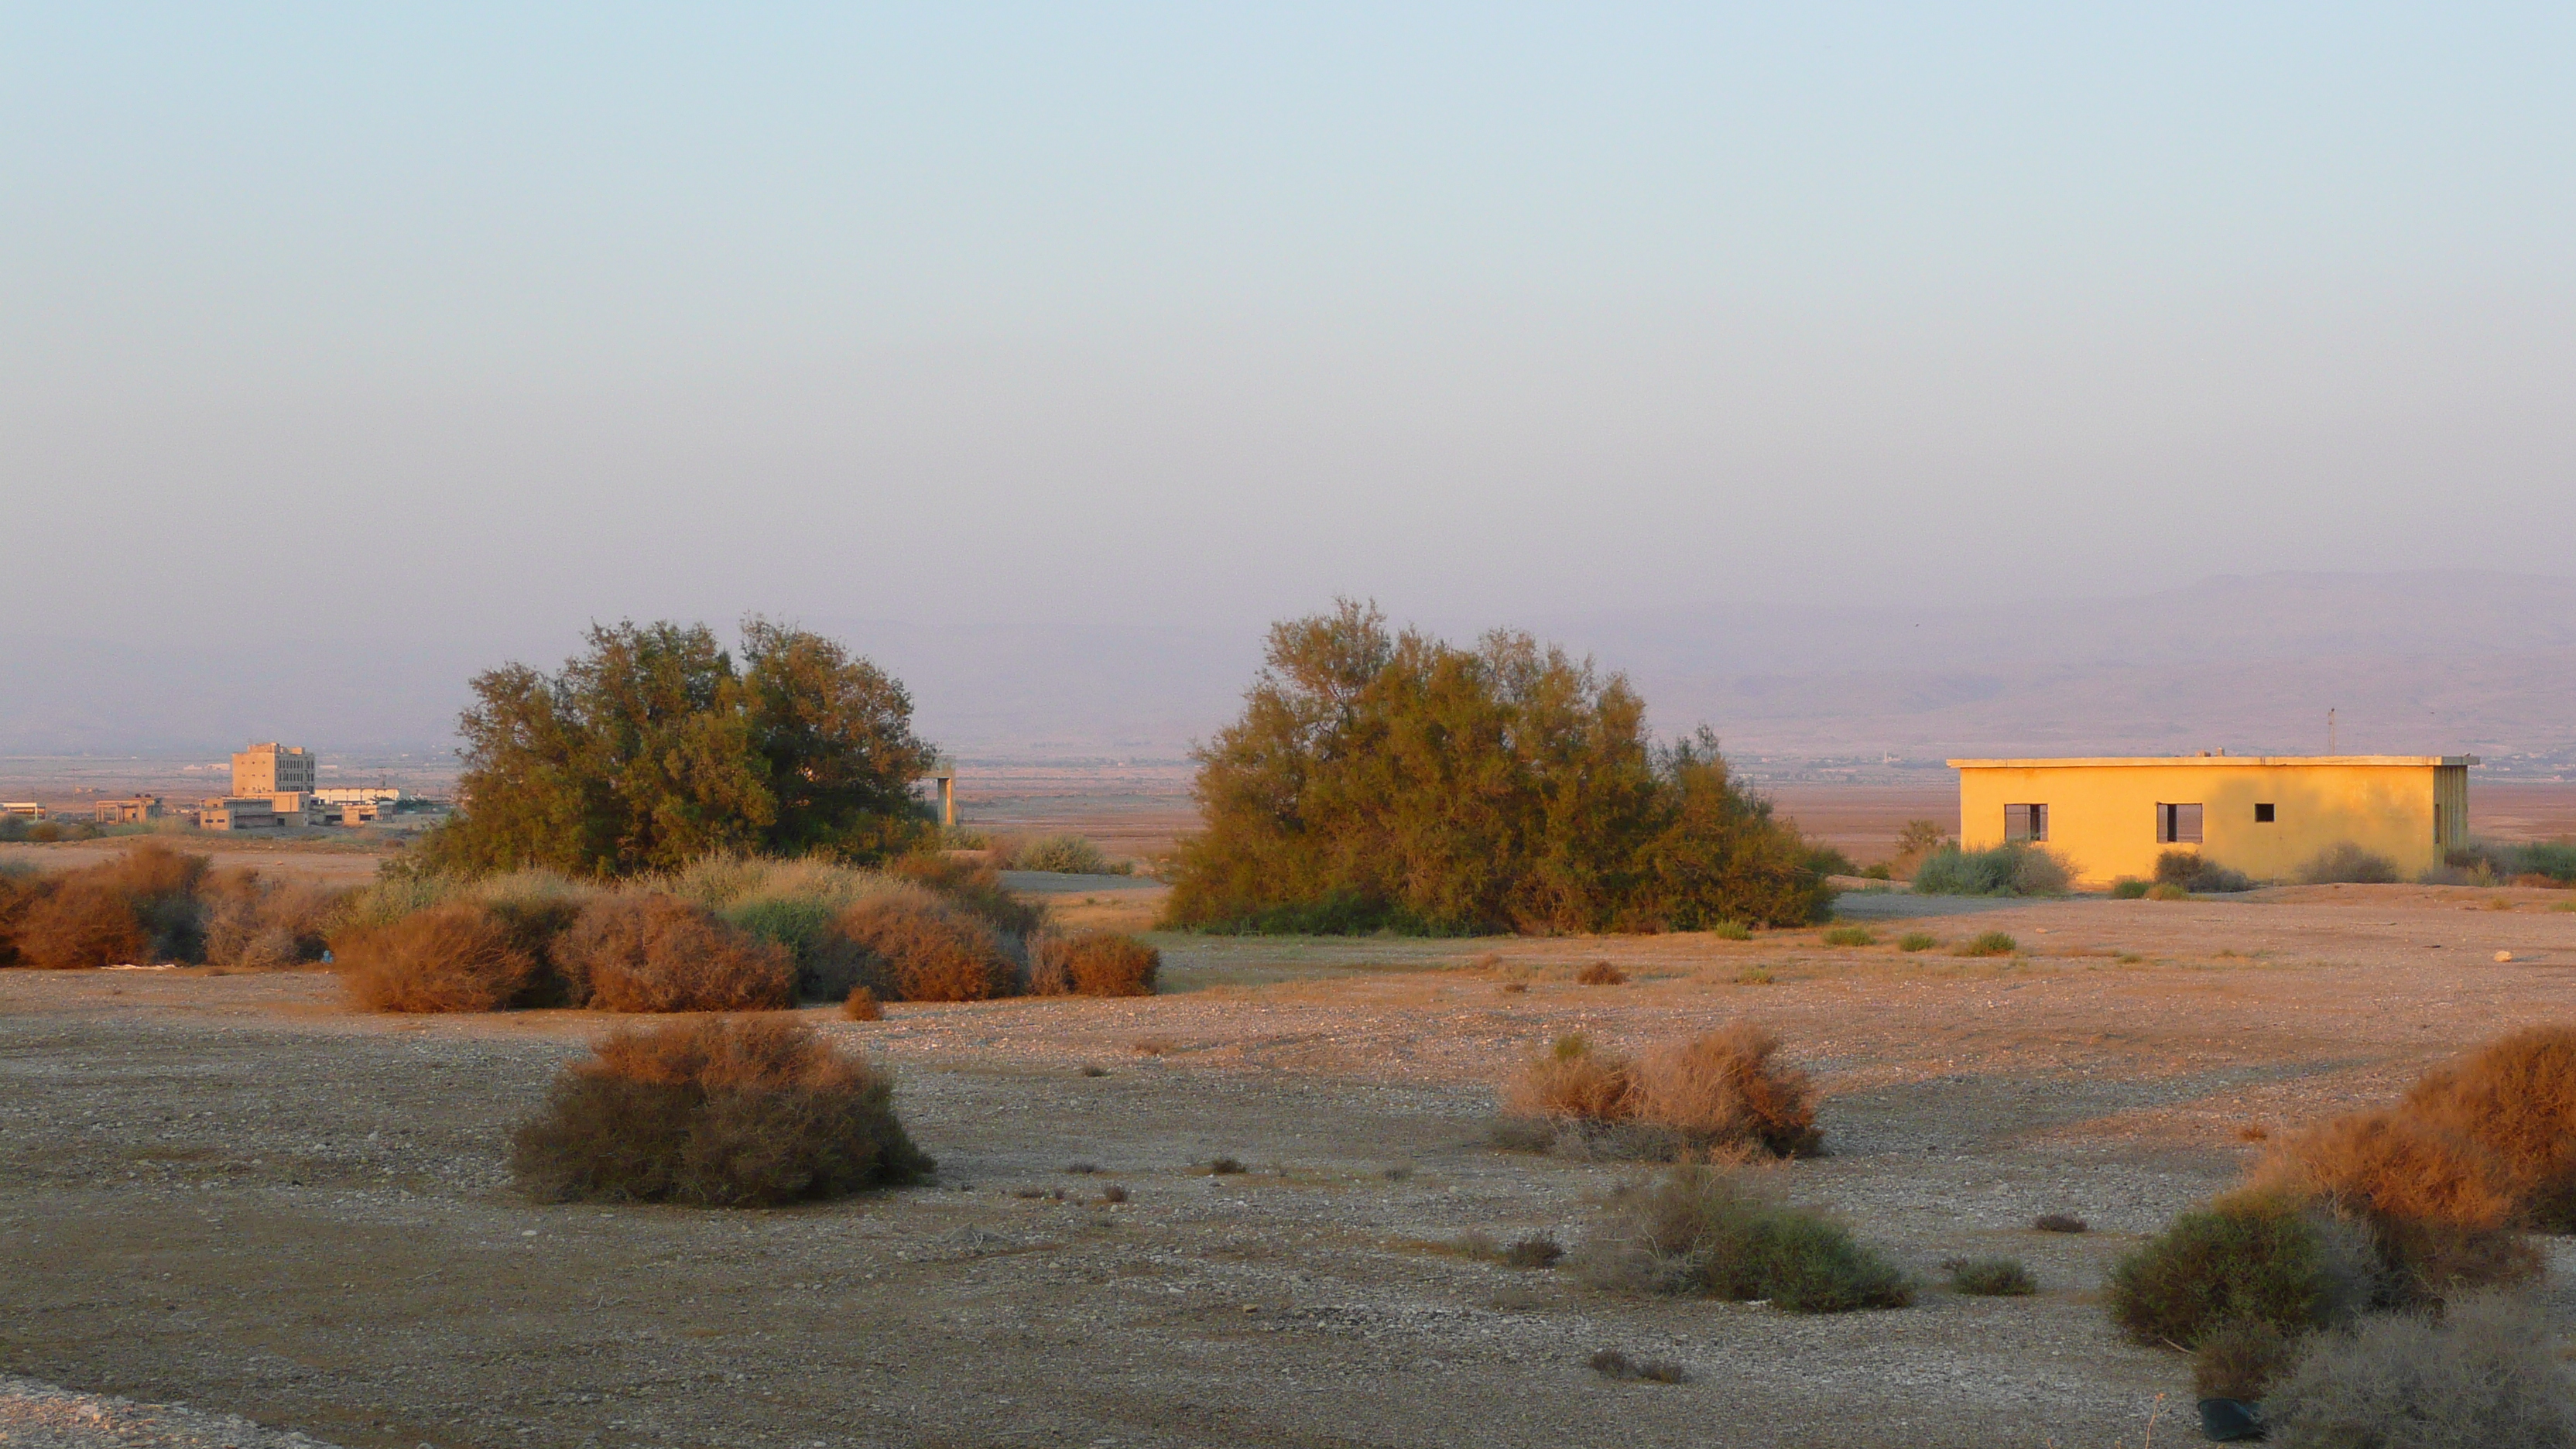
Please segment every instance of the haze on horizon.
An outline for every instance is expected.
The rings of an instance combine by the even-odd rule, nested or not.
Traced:
[[[2015,600],[2147,595],[2222,574],[2573,573],[2576,346],[2576,19],[2560,8],[2182,7],[2122,15],[2015,9],[1667,7],[1582,16],[1537,7],[991,8],[200,10],[22,7],[2,16],[0,470],[10,555],[0,635],[12,708],[98,691],[99,670],[208,659],[196,701],[119,695],[97,739],[176,739],[218,688],[281,689],[293,658],[330,657],[327,686],[391,740],[443,731],[465,672],[513,657],[552,666],[593,619],[792,617],[870,651],[980,661],[916,689],[933,734],[1026,696],[1028,656],[1097,648],[1105,678],[1248,673],[1262,624],[1351,593],[1452,632],[1512,623],[1837,610],[1997,610]]]

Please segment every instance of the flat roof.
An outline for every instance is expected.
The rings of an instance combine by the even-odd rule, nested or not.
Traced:
[[[2330,766],[2411,767],[2416,768],[2473,766],[2481,763],[2477,756],[2262,756],[2192,755],[2185,756],[1950,759],[1944,763],[1955,769],[2032,768],[2124,768],[2185,766],[2198,767],[2299,767]]]

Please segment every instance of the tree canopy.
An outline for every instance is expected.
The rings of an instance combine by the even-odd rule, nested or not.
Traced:
[[[590,629],[587,649],[552,676],[516,662],[475,677],[476,702],[460,715],[463,813],[424,842],[425,865],[471,873],[537,866],[585,876],[617,876],[679,866],[706,853],[815,854],[869,861],[900,849],[922,834],[929,815],[911,788],[933,763],[933,750],[912,734],[910,697],[899,682],[830,639],[754,617],[743,626],[740,665],[704,625],[622,623]]]
[[[1332,613],[1277,624],[1241,717],[1195,752],[1205,831],[1182,842],[1167,920],[1174,925],[1222,929],[1564,932],[1700,928],[1724,920],[1784,925],[1817,919],[1831,898],[1796,832],[1732,780],[1710,731],[1658,748],[1646,734],[1644,705],[1626,682],[1517,633],[1490,633],[1468,651],[1413,630],[1391,634],[1376,607],[1343,600]]]

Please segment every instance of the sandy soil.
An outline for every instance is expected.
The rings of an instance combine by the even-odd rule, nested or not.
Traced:
[[[2135,1445],[2161,1395],[2167,1434],[2189,1388],[2179,1360],[2118,1341],[2095,1300],[2107,1262],[2177,1210],[2226,1185],[2254,1150],[2241,1136],[2392,1097],[2423,1066],[2517,1023],[2576,1016],[2576,919],[2565,893],[2344,886],[2224,901],[1991,903],[1946,916],[1906,896],[1851,897],[1849,913],[1954,938],[2001,928],[2026,954],[2000,961],[1819,945],[1817,933],[1566,941],[1165,940],[1169,992],[1146,1000],[895,1007],[882,1024],[811,1020],[896,1066],[906,1123],[941,1163],[938,1186],[789,1211],[538,1206],[511,1191],[501,1154],[553,1071],[608,1023],[576,1012],[402,1021],[351,1015],[323,974],[0,973],[0,1370],[74,1388],[224,1412],[350,1446],[586,1444],[1301,1445]],[[1962,1251],[2018,1254],[2044,1283],[2038,1298],[1984,1301],[1930,1290],[1913,1309],[1804,1319],[1754,1307],[1618,1298],[1446,1251],[1461,1232],[1583,1234],[1622,1167],[1500,1153],[1483,1144],[1496,1077],[1562,1030],[1633,1044],[1747,1015],[1774,1025],[1823,1087],[1830,1156],[1765,1174],[1793,1199],[1829,1206],[1919,1274]],[[1682,1362],[1693,1384],[1611,1384],[1584,1366],[1604,1346]],[[1156,887],[1075,880],[1055,900],[1149,913]],[[2576,1325],[2569,1244],[2554,1242],[2553,1312]],[[2082,1238],[2029,1232],[2036,1212],[2074,1211],[2097,1225]],[[1622,962],[1635,984],[1582,988],[1571,974],[1594,958]],[[1204,1176],[1220,1154],[1255,1170]]]

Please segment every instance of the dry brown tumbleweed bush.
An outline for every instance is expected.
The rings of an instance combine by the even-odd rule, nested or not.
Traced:
[[[888,999],[917,1002],[947,1002],[985,1000],[1016,994],[1020,974],[988,925],[947,905],[908,896],[889,896],[860,901],[833,919],[832,934],[859,952],[866,983]]]
[[[20,919],[16,934],[17,949],[27,965],[42,969],[87,969],[136,961],[148,953],[151,941],[127,895],[98,880],[73,878],[32,901]]]
[[[784,946],[755,940],[725,925],[704,907],[660,892],[603,896],[584,904],[569,929],[555,939],[551,953],[565,983],[569,1004],[625,1012],[731,1011],[782,1008],[792,1004],[796,976],[791,954]]]
[[[1613,986],[1626,984],[1629,979],[1625,973],[1607,960],[1596,960],[1583,967],[1575,977],[1578,984],[1590,986],[1608,985]]]
[[[1667,1157],[1721,1156],[1752,1151],[1780,1157],[1813,1155],[1822,1144],[1814,1119],[1812,1084],[1804,1073],[1776,1064],[1777,1036],[1749,1022],[1736,1022],[1700,1037],[1656,1046],[1634,1059],[1596,1050],[1581,1036],[1563,1037],[1504,1087],[1502,1106],[1507,1123],[1553,1123],[1558,1143],[1570,1134],[1592,1148],[1607,1147],[1620,1155]],[[1502,1134],[1514,1143],[1536,1141],[1526,1125]]]
[[[2524,1221],[2554,1233],[2576,1229],[2576,1026],[2534,1027],[2497,1039],[2460,1062],[2429,1072],[2406,1097],[2407,1111],[2484,1149],[2496,1163]]]
[[[1160,967],[1160,951],[1130,936],[1105,929],[1064,933],[1044,931],[1029,938],[1030,990],[1037,995],[1131,996],[1153,994]]]
[[[504,1009],[528,989],[537,971],[537,960],[517,943],[508,925],[490,909],[471,902],[455,902],[412,913],[389,924],[348,933],[335,939],[334,960],[353,999],[367,1010],[404,1013],[485,1012]]]
[[[883,1020],[885,1013],[882,1005],[872,991],[864,986],[857,986],[850,989],[843,1002],[843,1014],[846,1019],[854,1021],[870,1021]]]
[[[543,1110],[513,1136],[512,1170],[525,1190],[544,1200],[665,1201],[701,1206],[760,1206],[829,1197],[916,1180],[934,1165],[906,1136],[891,1107],[892,1078],[791,1020],[775,1017],[687,1019],[613,1034],[598,1043],[593,1057],[568,1067],[552,1085]]]

